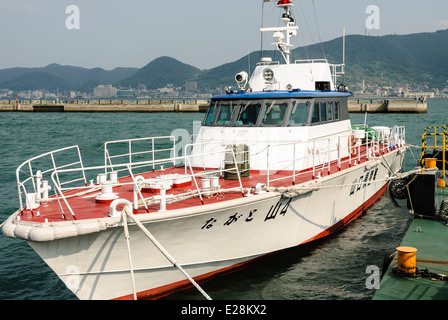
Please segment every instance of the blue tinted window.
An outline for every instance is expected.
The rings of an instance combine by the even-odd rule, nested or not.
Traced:
[[[249,102],[242,105],[241,106],[241,110],[240,108],[238,119],[237,117],[236,125],[254,125],[258,122],[257,121],[262,105],[259,103],[253,103]]]
[[[310,107],[309,103],[296,103],[293,107],[291,113],[291,115],[289,119],[289,124],[292,125],[305,125],[307,122]]]
[[[210,106],[204,122],[205,125],[209,125],[213,124],[213,121],[216,108],[217,102],[212,102],[212,104]]]

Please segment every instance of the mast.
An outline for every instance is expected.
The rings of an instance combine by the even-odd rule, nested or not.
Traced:
[[[282,27],[260,28],[260,32],[273,32],[273,35],[275,43],[273,43],[276,47],[282,54],[285,60],[286,64],[290,64],[291,49],[294,45],[291,45],[291,38],[296,36],[298,28],[295,24],[294,20],[291,16],[291,9],[294,5],[293,6],[292,0],[279,0],[277,3],[277,7],[282,8],[286,11],[282,14],[281,20],[286,24]],[[262,0],[265,2],[270,2],[273,0]]]

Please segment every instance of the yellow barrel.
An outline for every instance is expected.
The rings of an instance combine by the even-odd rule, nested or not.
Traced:
[[[410,273],[412,273],[416,271],[416,254],[417,250],[416,248],[404,246],[401,246],[396,248],[396,249],[398,253],[398,259],[397,268],[402,271]]]
[[[436,166],[436,164],[437,158],[425,158],[425,167],[428,168],[435,168]]]

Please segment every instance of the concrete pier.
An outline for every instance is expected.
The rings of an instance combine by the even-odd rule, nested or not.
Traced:
[[[209,104],[207,100],[69,100],[65,101],[45,100],[28,100],[24,101],[8,100],[0,100],[0,112],[7,112],[5,111],[16,112],[205,112]]]
[[[0,112],[12,111],[21,112],[206,112],[209,102],[206,100],[64,100],[60,101],[52,100],[33,100],[17,101],[13,99],[9,100],[0,100]],[[427,100],[421,101],[417,99],[355,99],[349,99],[348,109],[350,113],[390,113],[394,112],[409,113],[427,113]]]
[[[427,100],[411,99],[355,99],[357,98],[349,100],[348,108],[350,113],[393,113],[397,112],[402,113],[427,113]]]

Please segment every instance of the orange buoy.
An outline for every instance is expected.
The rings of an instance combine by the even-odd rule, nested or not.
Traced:
[[[416,270],[416,255],[417,249],[412,247],[402,246],[401,246],[396,248],[396,249],[398,253],[398,259],[397,268],[402,271],[410,273],[414,273]]]

